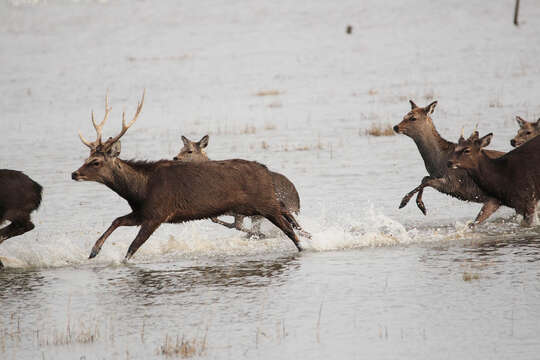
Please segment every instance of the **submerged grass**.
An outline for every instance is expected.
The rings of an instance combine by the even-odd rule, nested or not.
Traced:
[[[196,338],[190,339],[186,339],[184,335],[181,338],[177,335],[175,340],[167,334],[165,337],[164,342],[159,348],[158,353],[167,357],[178,356],[182,358],[190,358],[196,356],[201,356],[205,354],[207,350],[207,330],[200,339]]]

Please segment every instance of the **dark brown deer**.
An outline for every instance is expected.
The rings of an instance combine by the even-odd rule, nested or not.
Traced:
[[[498,200],[483,191],[463,169],[448,169],[447,163],[457,144],[448,141],[441,137],[437,131],[430,116],[437,105],[437,100],[425,107],[419,107],[410,99],[411,111],[406,114],[401,122],[394,127],[394,131],[409,136],[415,142],[422,157],[429,175],[423,178],[420,185],[403,197],[399,208],[404,208],[415,193],[418,193],[416,200],[418,206],[425,216],[426,209],[422,199],[424,187],[431,187],[443,193],[461,200],[484,203],[473,224],[480,224],[498,209],[500,205]],[[486,150],[486,155],[495,158],[501,156],[502,152]]]
[[[461,169],[466,171],[485,192],[497,198],[501,204],[515,209],[517,213],[523,216],[523,225],[531,226],[535,218],[536,206],[540,196],[540,137],[536,137],[517,148],[496,159],[490,157],[483,148],[489,145],[493,135],[491,133],[479,139],[478,132],[474,132],[466,141],[461,135],[458,143],[449,159],[447,166],[452,169]]]
[[[7,239],[20,235],[32,230],[36,226],[31,222],[30,214],[40,206],[42,195],[42,189],[41,185],[34,181],[22,172],[8,169],[0,169],[0,224],[7,220],[11,223],[0,230],[0,244]],[[0,261],[0,269],[4,266]]]
[[[95,257],[99,252],[104,242],[118,226],[141,226],[140,230],[128,249],[125,260],[129,260],[138,249],[162,223],[181,223],[186,221],[210,218],[231,212],[249,216],[262,215],[283,231],[293,242],[300,252],[301,248],[291,225],[291,216],[279,202],[274,194],[271,175],[265,166],[255,162],[243,160],[210,161],[198,164],[166,160],[154,161],[145,161],[123,160],[118,157],[120,153],[120,139],[133,124],[141,112],[144,100],[144,94],[131,121],[126,125],[124,113],[122,117],[122,129],[118,135],[102,142],[102,128],[111,110],[106,99],[106,109],[103,121],[97,125],[92,112],[92,121],[98,137],[93,143],[88,141],[79,133],[82,142],[90,148],[90,155],[79,169],[71,174],[75,181],[94,181],[104,184],[126,200],[133,211],[112,221],[111,225],[95,243],[89,258]]]
[[[518,116],[516,116],[516,121],[520,127],[516,135],[510,142],[511,146],[516,147],[521,146],[521,145],[539,135],[540,135],[540,118],[535,122],[529,122],[525,120]]]
[[[300,199],[297,191],[293,183],[286,177],[282,174],[270,171],[274,185],[274,189],[277,199],[284,204],[285,208],[291,213],[298,214],[300,209]],[[197,142],[192,141],[184,136],[181,137],[183,146],[177,155],[173,159],[177,161],[183,161],[200,162],[209,161],[206,151],[209,141],[209,136],[207,134]],[[247,229],[243,226],[244,216],[239,214],[226,214],[234,217],[234,223],[229,223],[216,218],[210,219],[214,222],[230,228],[234,228],[240,231],[246,232],[249,236],[256,235],[260,237],[264,236],[260,230],[262,217],[258,216],[252,217],[252,229]],[[302,230],[297,222],[292,226],[300,231],[303,236],[310,237],[310,234]]]

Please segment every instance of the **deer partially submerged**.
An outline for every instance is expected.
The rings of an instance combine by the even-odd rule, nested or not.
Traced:
[[[495,197],[501,204],[515,209],[517,213],[523,216],[523,225],[530,226],[534,223],[537,202],[540,198],[540,137],[536,137],[515,149],[496,159],[489,156],[483,148],[489,145],[493,135],[491,133],[479,139],[478,132],[474,132],[466,141],[461,135],[458,143],[448,161],[447,166],[452,169],[458,169],[465,170],[485,192]]]
[[[420,185],[403,197],[399,208],[404,208],[415,193],[418,193],[416,200],[417,206],[426,215],[426,209],[422,199],[424,187],[431,187],[443,193],[461,200],[484,203],[473,224],[480,224],[488,218],[499,208],[500,204],[497,199],[489,195],[478,186],[464,169],[448,169],[447,163],[457,144],[446,140],[439,135],[430,116],[437,105],[437,100],[424,107],[419,107],[410,99],[411,111],[406,114],[401,122],[394,127],[394,131],[408,136],[415,142],[422,157],[429,175],[423,178]],[[486,156],[493,158],[501,156],[504,152],[485,150]]]
[[[232,212],[248,216],[260,215],[266,218],[285,233],[293,242],[297,249],[301,250],[299,241],[291,226],[292,216],[279,202],[274,194],[271,174],[265,166],[256,162],[242,160],[210,161],[198,164],[166,160],[152,161],[120,160],[120,139],[133,124],[141,112],[144,100],[144,93],[132,120],[126,125],[124,112],[122,118],[122,129],[118,135],[102,142],[102,130],[111,109],[106,98],[106,109],[103,121],[97,125],[92,112],[92,121],[98,137],[94,142],[87,141],[79,131],[80,140],[90,149],[90,155],[79,169],[71,174],[75,181],[94,181],[104,184],[127,201],[132,210],[129,214],[116,218],[102,236],[98,239],[93,247],[89,258],[94,258],[99,252],[105,241],[118,226],[141,226],[140,230],[130,246],[125,257],[125,261],[129,260],[140,247],[162,223],[181,223],[186,221],[210,218]]]
[[[286,177],[282,174],[270,171],[274,187],[274,191],[278,200],[285,206],[289,213],[298,214],[300,209],[300,199],[297,191],[293,183]],[[192,162],[202,162],[209,161],[206,151],[209,141],[209,136],[207,134],[197,142],[192,141],[184,136],[181,137],[183,146],[177,155],[173,159],[177,161]],[[214,222],[230,228],[234,228],[240,231],[246,232],[250,235],[265,236],[261,233],[260,228],[262,217],[258,216],[252,217],[252,229],[245,228],[243,224],[245,216],[238,214],[226,214],[234,217],[234,222],[229,223],[216,218],[210,219]],[[295,221],[293,227],[300,231],[303,236],[310,237],[309,233],[302,230],[299,224]]]
[[[510,142],[511,146],[518,147],[539,135],[540,135],[540,118],[535,122],[529,122],[520,117],[521,116],[516,116],[516,121],[520,127],[516,135]]]
[[[21,235],[31,230],[35,227],[30,218],[30,214],[37,209],[40,205],[42,197],[42,186],[20,171],[5,169],[0,169],[0,224],[7,220],[11,223],[0,230],[0,244],[9,238]],[[0,262],[0,268],[4,267],[1,261]]]

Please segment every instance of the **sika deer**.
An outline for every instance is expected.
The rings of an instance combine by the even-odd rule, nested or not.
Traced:
[[[11,223],[0,230],[0,244],[9,238],[20,235],[32,230],[35,226],[30,219],[30,214],[40,206],[42,195],[42,187],[36,182],[22,172],[8,169],[0,169],[0,224],[7,220]],[[0,268],[4,267],[1,261],[0,262]]]
[[[298,193],[293,183],[286,177],[282,174],[270,171],[274,185],[274,189],[277,199],[283,203],[288,212],[298,214],[300,207],[300,201]],[[205,135],[198,143],[190,140],[184,136],[181,137],[184,145],[178,154],[173,159],[179,161],[185,161],[198,162],[209,161],[206,151],[209,141],[209,136]],[[226,214],[234,217],[234,223],[228,223],[217,218],[210,219],[214,222],[230,228],[236,228],[237,230],[245,232],[250,235],[265,236],[260,231],[260,226],[262,217],[258,216],[252,217],[252,230],[247,230],[243,225],[244,216],[237,214]],[[300,231],[303,236],[310,237],[310,234],[302,230],[297,222],[292,226]]]
[[[498,158],[494,159],[487,155],[483,148],[489,145],[493,135],[491,133],[479,139],[477,131],[466,140],[461,136],[458,143],[448,161],[448,168],[465,170],[485,192],[497,198],[500,204],[513,208],[516,212],[524,217],[522,225],[531,226],[534,220],[537,202],[540,198],[540,137],[535,138]]]
[[[129,260],[140,247],[162,223],[181,223],[187,221],[209,218],[232,212],[248,216],[260,215],[265,217],[284,232],[293,242],[300,252],[301,248],[291,225],[290,214],[282,207],[274,194],[271,174],[263,164],[239,159],[222,161],[210,161],[198,164],[165,160],[155,161],[145,161],[123,160],[118,157],[120,153],[120,139],[135,122],[141,111],[144,100],[144,93],[132,120],[126,126],[124,113],[122,117],[122,129],[118,135],[102,142],[102,128],[106,121],[110,110],[107,98],[105,115],[103,121],[97,125],[92,112],[92,121],[97,133],[97,139],[92,142],[86,141],[79,131],[80,140],[90,148],[90,155],[79,169],[71,174],[75,181],[94,181],[104,184],[126,200],[133,211],[112,221],[111,225],[96,242],[88,258],[94,258],[99,252],[104,242],[118,226],[141,226],[138,234],[131,244],[124,260]]]
[[[457,144],[448,141],[441,137],[434,125],[430,116],[437,105],[437,100],[423,108],[417,105],[410,99],[411,111],[405,115],[402,121],[394,127],[394,131],[409,136],[414,140],[423,159],[429,175],[423,178],[420,185],[404,196],[399,207],[403,209],[414,194],[418,192],[416,200],[418,206],[425,216],[426,210],[422,200],[423,191],[424,187],[432,187],[440,192],[462,200],[484,203],[473,224],[480,224],[498,209],[500,205],[497,199],[482,191],[464,169],[448,169],[447,163]],[[502,152],[486,150],[486,155],[493,158],[501,156]]]
[[[516,116],[516,120],[520,128],[517,134],[510,142],[511,146],[518,147],[540,134],[540,118],[535,122],[529,122],[525,120],[518,116]]]

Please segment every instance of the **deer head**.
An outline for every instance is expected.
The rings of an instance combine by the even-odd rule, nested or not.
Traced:
[[[430,115],[432,114],[437,104],[437,100],[424,107],[419,107],[411,100],[409,100],[412,109],[406,114],[401,122],[393,128],[396,133],[400,133],[412,137],[419,136],[428,131],[432,131],[433,125]]]
[[[209,160],[206,154],[206,147],[208,146],[209,136],[205,134],[199,142],[194,142],[190,140],[184,136],[181,137],[184,145],[180,151],[173,159],[174,161],[197,162],[205,161]]]
[[[79,130],[79,136],[83,144],[87,146],[90,150],[90,155],[79,169],[72,173],[72,179],[78,181],[94,181],[106,184],[112,182],[113,178],[113,167],[115,160],[119,155],[121,150],[121,145],[119,140],[134,123],[141,112],[144,101],[145,93],[144,90],[141,100],[138,104],[135,114],[132,120],[127,125],[125,119],[125,112],[122,113],[122,128],[119,134],[114,137],[109,137],[104,143],[102,140],[102,129],[105,124],[111,109],[109,105],[107,94],[105,101],[105,114],[103,119],[98,125],[94,118],[94,112],[91,113],[91,119],[97,134],[96,140],[92,142],[86,140]]]
[[[535,122],[529,122],[523,119],[519,116],[516,116],[516,121],[520,127],[517,134],[510,142],[511,146],[516,147],[520,146],[524,143],[530,140],[540,134],[540,118]]]
[[[448,167],[454,169],[460,168],[465,169],[475,169],[479,162],[479,158],[481,155],[481,149],[489,145],[494,134],[490,133],[481,138],[479,137],[478,132],[475,130],[467,140],[463,136],[463,132],[458,141],[458,144],[454,150],[448,161]]]

